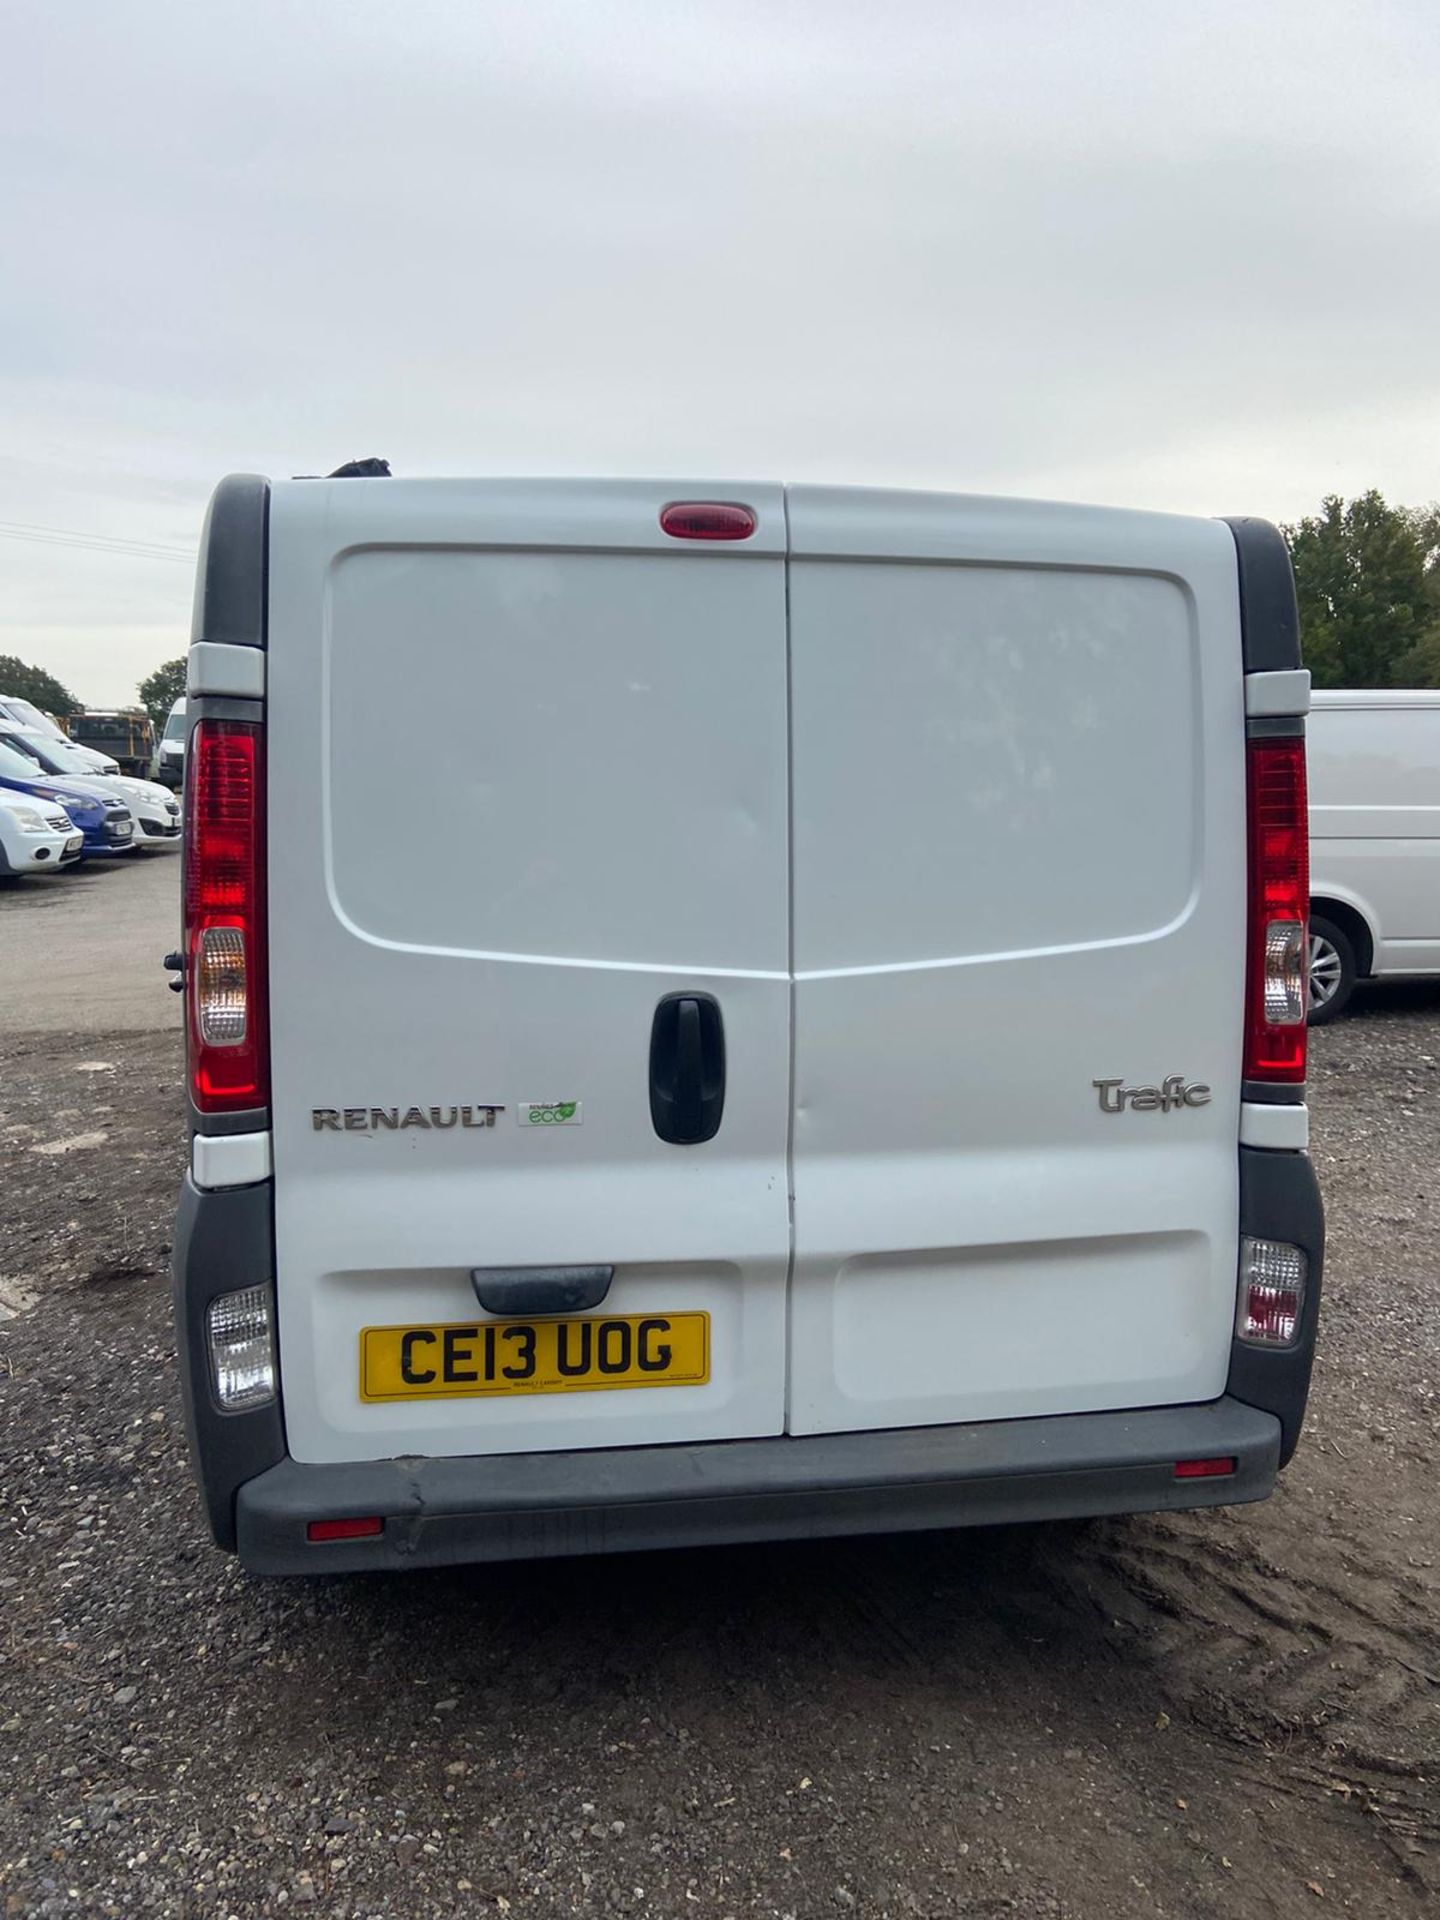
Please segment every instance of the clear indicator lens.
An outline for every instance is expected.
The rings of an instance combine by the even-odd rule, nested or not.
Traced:
[[[250,1287],[216,1297],[208,1308],[207,1329],[215,1392],[218,1403],[229,1411],[261,1405],[275,1396],[275,1372],[269,1294],[266,1287]]]
[[[247,1029],[247,984],[244,934],[239,927],[206,927],[199,938],[196,973],[196,1001],[200,1038],[208,1046],[237,1046],[245,1041]]]
[[[1237,1335],[1248,1343],[1276,1347],[1291,1347],[1298,1336],[1303,1309],[1307,1274],[1307,1257],[1302,1249],[1289,1244],[1244,1236],[1242,1240]]]
[[[1305,1020],[1307,1010],[1306,943],[1304,922],[1296,920],[1273,920],[1266,925],[1264,961],[1264,1011],[1266,1022],[1272,1025],[1297,1025]]]

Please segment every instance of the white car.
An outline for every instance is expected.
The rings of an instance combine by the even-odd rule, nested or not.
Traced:
[[[119,798],[129,807],[137,827],[136,847],[151,844],[178,844],[180,836],[180,806],[173,793],[157,783],[128,776],[98,774],[83,764],[83,751],[67,741],[56,740],[34,729],[0,724],[0,739],[36,760],[45,773],[52,774],[104,798]]]
[[[0,722],[36,732],[71,749],[84,763],[86,772],[119,774],[119,763],[113,757],[98,750],[78,745],[46,714],[27,699],[12,695],[0,695]]]
[[[13,876],[72,865],[81,859],[83,836],[73,825],[66,811],[55,802],[31,797],[17,791],[0,789],[0,876]]]

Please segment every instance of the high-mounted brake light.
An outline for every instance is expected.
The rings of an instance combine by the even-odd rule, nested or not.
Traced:
[[[757,521],[755,513],[745,505],[722,502],[676,502],[665,506],[660,515],[660,526],[665,533],[675,538],[714,541],[733,541],[747,539],[756,531]]]
[[[201,719],[195,726],[187,753],[185,823],[185,942],[190,1076],[193,1101],[200,1111],[219,1112],[262,1107],[269,1099],[265,996],[263,751],[261,729],[253,723]]]
[[[1249,909],[1244,1078],[1257,1081],[1300,1082],[1306,1077],[1308,866],[1305,742],[1303,736],[1258,737],[1247,742]]]

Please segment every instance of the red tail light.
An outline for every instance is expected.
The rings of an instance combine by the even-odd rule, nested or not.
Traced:
[[[187,1023],[191,1092],[200,1111],[221,1112],[264,1107],[269,1099],[265,982],[263,749],[261,728],[251,723],[201,719],[194,728],[187,750],[184,889]]]
[[[1247,742],[1249,911],[1244,1077],[1261,1082],[1299,1082],[1305,1079],[1308,921],[1308,831],[1304,737],[1258,737]]]

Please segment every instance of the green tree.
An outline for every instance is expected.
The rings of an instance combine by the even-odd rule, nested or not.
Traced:
[[[27,665],[16,656],[0,656],[0,693],[27,699],[43,711],[58,716],[80,711],[83,705],[65,686],[43,669]]]
[[[157,732],[162,731],[173,703],[184,695],[186,686],[186,660],[183,656],[162,664],[139,684],[138,691],[141,700],[147,709]]]
[[[1301,623],[1302,653],[1317,686],[1357,688],[1440,685],[1440,515],[1391,507],[1373,488],[1347,503],[1335,495],[1324,498],[1320,513],[1286,529],[1294,568]]]

